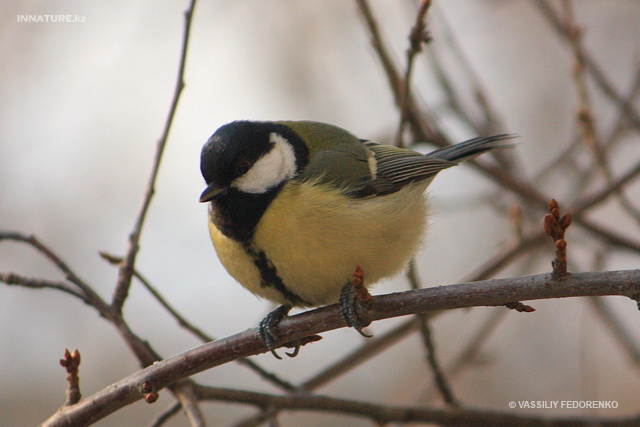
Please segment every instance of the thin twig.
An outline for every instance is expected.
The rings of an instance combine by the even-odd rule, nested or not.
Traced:
[[[19,235],[4,235],[0,238],[10,238],[23,241],[30,244],[55,263],[58,268],[64,273],[68,280],[78,286],[88,302],[113,323],[127,344],[137,357],[143,367],[150,365],[161,358],[147,342],[139,338],[129,327],[122,317],[122,307],[127,296],[133,272],[142,226],[148,210],[153,193],[163,151],[177,106],[179,96],[184,86],[183,77],[186,60],[186,54],[195,1],[192,0],[189,8],[185,13],[185,30],[180,62],[180,68],[173,100],[161,139],[158,144],[151,176],[141,209],[130,237],[130,245],[119,272],[118,281],[111,306],[109,306],[97,296],[91,287],[79,278],[60,258],[34,238],[23,238]],[[178,384],[168,384],[180,400],[186,405],[186,391],[182,390],[186,386],[190,386],[191,380]],[[137,391],[150,402],[157,400],[157,389],[139,386]],[[191,413],[199,412],[196,401],[191,401]]]
[[[504,187],[509,189],[519,196],[523,202],[532,207],[539,208],[546,208],[547,203],[544,199],[544,194],[529,183],[513,177],[501,168],[491,165],[486,162],[476,159],[466,162],[476,167],[476,169],[490,177]],[[607,228],[583,216],[575,215],[573,219],[576,224],[578,224],[585,230],[604,241],[632,251],[640,253],[640,242],[628,236]]]
[[[126,299],[129,285],[130,287],[131,277],[136,274],[134,266],[135,262],[135,257],[138,249],[138,245],[143,222],[153,193],[155,178],[153,175],[157,174],[160,162],[160,158],[162,154],[162,149],[159,148],[156,154],[157,157],[153,174],[150,182],[149,189],[147,193],[148,197],[143,204],[142,210],[139,217],[133,232],[130,238],[130,245],[127,258],[130,262],[125,261],[122,265],[120,271],[118,283],[118,287],[114,293],[113,306],[116,312],[120,315],[122,311],[122,307]],[[411,98],[408,98],[411,96],[409,83],[411,73],[407,71],[406,77],[400,82],[404,84],[405,89],[401,97],[399,94],[400,86],[394,88],[394,94],[397,100],[401,98],[402,102],[396,101],[400,103],[403,114],[407,114],[407,118],[416,130],[413,133],[424,132],[424,124],[426,123],[424,119],[421,115],[413,99],[410,105],[404,103]],[[488,266],[484,271],[479,274],[483,275],[491,274],[489,272],[506,265],[507,260],[511,260],[518,254],[523,252],[526,248],[530,248],[534,246],[536,241],[535,237],[543,234],[539,233],[535,233],[526,243],[526,244],[521,241],[517,244],[516,248],[509,248],[509,253],[503,253],[499,261],[494,262],[491,266]],[[506,422],[509,421],[513,422],[521,420],[519,418],[515,419],[493,418],[489,419],[485,418],[479,418],[475,415],[478,415],[476,411],[473,411],[473,418],[458,420],[458,422],[465,424],[474,421],[484,423],[502,421]],[[131,335],[134,334],[130,331],[127,332],[128,327],[123,321],[119,326],[122,332],[123,338],[124,336],[131,347],[130,340],[139,344],[136,345],[142,345],[142,341],[138,337],[132,338]],[[619,184],[616,188],[613,182],[609,182],[606,189],[596,194],[603,200],[609,195],[618,191],[625,184]],[[278,402],[274,404],[272,399],[264,407],[266,413],[273,415],[277,414]],[[180,75],[183,73],[186,53],[186,41],[188,37],[189,28],[185,29],[185,44],[183,47],[183,56],[181,60],[181,68]],[[82,297],[82,295],[73,293],[75,291],[63,283],[62,286],[54,287],[56,286],[44,286],[55,288],[72,294],[75,296]],[[387,408],[379,405],[373,405],[373,410],[370,405],[364,409],[372,411],[373,414],[377,414]],[[173,111],[175,111],[179,95],[179,91],[177,88],[180,84],[184,85],[180,77],[176,89],[176,94],[174,97],[174,103],[172,106]],[[338,375],[342,372],[345,372],[355,364],[352,364],[343,369],[337,369],[338,374],[325,373],[327,379],[333,376]],[[184,367],[188,368],[191,363],[196,363],[188,357],[184,360],[184,365],[178,365],[174,367],[177,369]],[[168,136],[170,124],[172,118],[172,114],[170,114],[165,129],[164,135],[165,143]],[[384,423],[387,419],[385,416],[367,415],[363,413],[364,416],[368,416],[376,419],[377,422]],[[587,199],[591,205],[587,203],[581,207],[585,210],[599,202],[592,199]],[[506,290],[501,289],[502,295],[507,294],[512,295],[518,291],[516,290],[512,291],[510,288]],[[622,109],[621,115],[625,114],[628,115],[635,112],[629,106],[629,109]],[[462,298],[462,294],[457,294],[455,295],[449,295],[449,298],[458,300],[459,302]],[[142,348],[136,351],[137,356],[141,352],[152,352],[151,348],[144,349],[144,347],[139,347]],[[604,286],[609,286],[608,276],[602,276],[601,281],[606,282]],[[604,229],[600,228],[598,231],[598,225],[595,225],[594,233],[602,233]],[[634,298],[638,298],[638,292],[634,294],[628,294],[627,296]],[[187,401],[184,405],[188,405],[196,401],[191,397],[188,403]],[[629,285],[629,281],[625,282],[620,282],[619,286]],[[120,287],[120,285],[123,281],[127,281],[126,287]],[[590,224],[586,219],[584,223],[587,230]],[[298,395],[283,396],[285,397],[296,398]],[[624,100],[628,105],[632,105],[630,100]],[[174,407],[178,409],[181,407],[177,402]],[[525,187],[519,189],[525,188],[525,198],[526,196],[526,185],[531,185],[525,182]],[[125,271],[128,262],[130,271]],[[628,179],[635,177],[636,173],[633,173]],[[628,238],[627,243],[630,241],[633,246],[634,241],[629,239]],[[311,399],[315,396],[305,396],[305,398]],[[485,121],[489,121],[491,117],[485,117]],[[355,402],[355,404],[359,405],[363,404],[363,402]],[[595,287],[596,284],[600,285],[599,283],[593,284],[592,282],[591,287]],[[360,3],[366,4],[366,0],[362,0]],[[195,2],[192,2],[191,9],[192,11]],[[578,276],[569,276],[570,280]],[[323,317],[319,316],[319,320],[323,321]],[[328,402],[326,400],[320,402],[320,404]],[[529,422],[532,419],[527,418],[525,421]],[[144,363],[148,363],[148,358],[146,358]],[[609,230],[604,230],[604,234],[606,234]],[[122,277],[128,274],[128,278],[124,277],[125,280]],[[323,380],[318,382],[320,383],[327,382]],[[284,322],[282,327],[286,326],[286,322]],[[630,422],[638,421],[636,418]],[[481,106],[483,101],[479,99]],[[354,413],[358,413],[358,411],[354,409]],[[412,418],[404,418],[403,421]],[[576,215],[577,218],[581,219],[579,215]],[[594,228],[593,223],[591,223],[592,229]],[[262,405],[257,402],[258,407]],[[361,357],[359,352],[357,357]],[[235,391],[230,391],[229,393],[233,393]],[[353,409],[355,407],[351,406],[349,407]],[[347,413],[352,413],[347,410],[346,410]],[[405,417],[407,416],[405,411],[404,413]],[[534,421],[540,419],[534,418]],[[260,400],[259,396],[256,401]],[[242,400],[243,403],[248,401]],[[395,67],[392,63],[391,67]],[[527,240],[526,236],[523,240]],[[56,282],[48,282],[52,284]],[[358,359],[362,361],[366,359]],[[158,382],[158,384],[162,384],[162,382]],[[244,395],[240,397],[248,397]],[[607,193],[602,192],[607,190]],[[189,23],[189,16],[187,20]],[[409,105],[411,109],[406,106]],[[406,408],[399,408],[403,410]],[[225,393],[225,390],[221,391]],[[279,396],[275,397],[279,399]],[[253,403],[250,400],[249,403]],[[293,409],[296,409],[294,405]],[[456,420],[452,421],[456,423]],[[403,125],[400,126],[402,129]],[[540,193],[540,195],[545,196]],[[491,292],[490,288],[489,292]],[[463,416],[464,412],[462,412]]]
[[[609,244],[635,252],[640,254],[640,242],[627,236],[627,235],[616,232],[604,226],[587,219],[583,216],[576,216],[573,218],[575,223],[580,225],[585,230],[594,235],[599,237],[600,241]]]
[[[203,387],[199,390],[201,399],[248,404],[267,410],[271,409],[338,413],[367,418],[381,425],[396,421],[405,423],[413,421],[448,426],[525,426],[542,425],[551,427],[555,426],[584,425],[596,424],[600,426],[633,426],[640,421],[640,416],[621,418],[567,417],[552,418],[484,410],[470,409],[445,410],[419,406],[395,406],[315,395],[294,394],[278,395],[225,388]]]
[[[0,273],[0,281],[8,285],[12,285],[35,289],[45,289],[47,288],[61,291],[67,293],[84,301],[85,302],[89,303],[83,294],[73,289],[65,282],[57,282],[44,279],[28,277],[13,273]]]
[[[574,154],[572,153],[582,142],[581,138],[575,138],[568,148],[558,155],[558,157],[540,171],[534,179],[534,182],[538,182],[540,177],[550,176],[553,169],[559,168],[570,160],[575,164]],[[601,145],[611,151],[624,134],[624,131],[627,126],[628,118],[625,111],[621,111],[618,115],[617,121]],[[631,176],[625,174],[611,182],[602,191],[600,201],[595,200],[596,204],[605,199],[611,194],[619,191],[626,184],[628,180],[633,179],[636,173],[632,169]],[[600,169],[596,168],[588,167],[578,179],[578,186],[569,193],[579,195],[586,186]],[[637,73],[629,93],[625,99],[628,102],[633,102],[634,98],[640,94],[640,68]],[[572,208],[571,210],[576,212],[581,209]],[[561,170],[560,173],[566,174],[566,170]],[[636,164],[635,171],[640,165]]]
[[[437,56],[437,46],[433,46],[428,51],[434,73],[444,91],[453,112],[477,134],[484,135],[503,133],[505,128],[491,103],[488,95],[481,81],[457,40],[444,14],[436,8],[435,10],[437,19],[442,28],[441,41],[445,42],[447,51],[451,53],[468,81],[475,100],[482,115],[482,120],[474,120],[469,112],[458,100],[454,86],[446,70],[443,69]],[[509,152],[501,150],[493,153],[493,157],[497,160],[502,167],[514,174],[518,174],[522,170],[516,162],[516,157]]]
[[[553,172],[560,169],[565,175],[568,167],[576,168],[576,160],[575,162],[576,151],[582,147],[582,143],[581,138],[573,136],[571,142],[564,147],[562,151],[558,153],[556,157],[551,159],[548,164],[545,165],[538,170],[532,179],[532,182],[540,184],[545,179],[549,180],[553,176]]]
[[[150,282],[150,281],[136,269],[134,269],[133,276],[140,281],[140,282],[160,304],[178,323],[182,327],[197,337],[204,342],[212,341],[215,339],[194,325],[185,318],[170,304]],[[105,252],[100,252],[100,256],[111,264],[117,265],[123,262],[123,258],[112,255]]]
[[[616,337],[618,342],[621,344],[631,360],[637,367],[640,367],[640,347],[633,337],[618,318],[612,309],[607,304],[603,297],[594,297],[589,300],[595,312],[602,321],[609,329],[612,334]]]
[[[576,201],[569,209],[574,212],[574,217],[577,217],[587,210],[607,200],[607,198],[616,193],[616,191],[624,186],[633,180],[638,178],[640,174],[640,162],[639,162],[629,170],[614,181],[609,183],[601,190],[593,194],[584,197]]]
[[[61,271],[65,276],[65,278],[83,290],[87,290],[92,291],[91,287],[79,277],[67,263],[58,255],[42,242],[35,235],[26,235],[16,232],[4,231],[0,233],[0,241],[5,240],[11,240],[26,243],[41,253],[44,257],[55,265],[57,269]]]
[[[504,168],[491,165],[484,161],[477,159],[467,162],[502,186],[509,189],[519,196],[526,204],[543,210],[547,209],[547,202],[550,198],[529,183],[511,174]],[[373,16],[366,0],[356,0],[372,38],[372,44],[382,63],[389,80],[391,90],[397,102],[401,79],[380,36],[377,23]],[[575,222],[589,232],[608,242],[635,252],[640,252],[640,242],[609,229],[585,217],[575,217]],[[416,110],[409,108],[411,128],[416,140],[429,140],[424,138],[429,134],[429,129]],[[444,146],[448,145],[446,139],[442,137],[431,140],[435,145]]]
[[[596,128],[596,123],[584,78],[585,63],[584,62],[585,53],[582,44],[581,32],[575,21],[572,4],[571,0],[563,0],[562,3],[564,12],[565,24],[565,32],[568,36],[574,55],[574,65],[573,76],[580,105],[578,111],[577,118],[582,131],[583,140],[593,153],[597,168],[601,171],[606,181],[609,185],[615,180],[607,161],[606,154],[598,140]],[[622,207],[630,217],[640,224],[640,213],[627,198],[620,187],[615,192],[616,197]]]
[[[191,427],[206,427],[206,423],[199,404],[200,399],[195,390],[196,386],[194,382],[184,382],[182,386],[178,388],[176,394],[183,410],[188,418]]]
[[[544,243],[546,234],[542,231],[537,231],[523,237],[519,240],[502,249],[477,269],[473,271],[464,278],[462,282],[485,280],[492,277],[515,260],[526,253],[530,253],[535,248]]]
[[[34,288],[50,288],[57,289],[75,296],[97,309],[102,316],[108,319],[112,319],[112,314],[108,305],[93,289],[89,284],[79,277],[69,265],[54,251],[33,235],[28,236],[17,232],[5,232],[0,232],[0,241],[5,240],[11,240],[26,243],[40,253],[51,262],[65,275],[66,279],[79,289],[77,291],[67,284],[41,279],[28,278],[10,273],[6,274],[3,281],[8,284],[11,284]]]
[[[616,122],[609,132],[607,137],[603,139],[602,146],[610,152],[614,149],[625,134],[625,132],[628,128],[628,114],[624,111],[620,111]],[[640,66],[639,68],[631,88],[625,100],[631,104],[640,93]],[[590,182],[593,177],[597,175],[599,169],[590,167],[586,169],[580,178],[580,182],[585,186]],[[622,186],[609,185],[613,192],[619,192]],[[575,194],[578,194],[582,191],[574,191]]]
[[[598,166],[605,174],[610,176],[604,152],[600,148],[597,135],[596,124],[593,114],[588,92],[584,78],[584,53],[581,41],[582,36],[581,31],[576,24],[571,1],[567,0],[563,0],[562,3],[564,12],[565,32],[568,36],[573,52],[574,57],[573,72],[573,78],[576,89],[579,105],[577,114],[577,118],[582,130],[583,139],[586,144],[593,152]]]
[[[442,396],[445,403],[449,406],[455,408],[460,407],[460,404],[456,398],[450,385],[440,365],[436,356],[436,350],[430,323],[424,319],[424,317],[419,315],[421,319],[420,326],[421,335],[424,345],[427,350],[426,355],[428,363],[434,375],[435,383]]]
[[[142,366],[146,366],[151,365],[154,361],[162,359],[150,346],[131,331],[125,322],[121,321],[119,322],[109,316],[110,311],[105,309],[105,317],[113,323],[121,334],[124,340],[129,346],[140,361]],[[32,288],[49,288],[58,290],[76,296],[95,308],[100,312],[100,304],[96,304],[96,300],[89,299],[84,294],[70,288],[66,283],[60,282],[53,282],[41,279],[36,279],[28,278],[11,273],[7,274],[0,274],[0,281],[12,285],[17,285]],[[76,404],[80,398],[77,374],[77,366],[81,357],[75,352],[67,355],[65,351],[64,367],[69,371],[68,383],[69,381],[69,388],[67,394],[67,402],[71,405]],[[60,259],[50,248],[46,253],[47,258],[52,257],[56,259]],[[174,393],[179,397],[181,393],[180,387],[176,386],[172,386]],[[59,268],[63,268],[63,263],[57,263]],[[64,264],[65,269],[71,270],[69,266]],[[105,302],[102,307],[107,307]]]
[[[134,276],[152,295],[169,314],[176,319],[179,325],[197,337],[203,342],[215,341],[215,338],[209,335],[191,323],[174,308],[160,293],[150,282],[147,278],[134,268]],[[235,362],[247,367],[259,375],[264,379],[272,383],[281,389],[289,391],[297,389],[294,385],[275,374],[268,371],[255,362],[249,359],[239,359]],[[122,258],[111,255],[104,252],[99,253],[102,258],[113,264],[118,264],[122,262]]]
[[[382,352],[395,344],[416,330],[418,326],[416,319],[409,319],[385,333],[366,341],[355,350],[344,357],[337,362],[325,368],[318,373],[301,383],[298,389],[304,391],[310,391],[315,390],[325,385]]]
[[[475,160],[469,163],[504,187],[508,188],[520,197],[526,204],[546,210],[547,201],[551,198],[544,195],[530,184],[519,179],[510,174],[503,168],[490,165],[486,162]],[[401,80],[395,66],[391,60],[379,33],[377,24],[365,0],[357,0],[361,12],[372,36],[372,44],[379,57],[389,79],[392,91],[397,100],[399,88],[398,84]],[[592,234],[596,235],[605,241],[636,252],[640,252],[640,242],[634,240],[611,230],[585,217],[575,216],[575,222]],[[415,117],[413,122],[416,126],[411,128],[416,139],[423,139],[427,130],[421,127],[425,122]],[[446,145],[447,143],[442,140],[433,140],[436,145]],[[415,110],[409,109],[411,115],[418,114]]]
[[[478,159],[467,162],[502,186],[511,190],[516,194],[528,205],[546,210],[547,200],[551,199],[529,183],[517,178],[501,167],[496,167]],[[398,100],[398,84],[401,80],[398,73],[380,36],[377,24],[365,0],[356,0],[359,6],[368,28],[372,36],[372,44],[379,57],[389,79],[391,89]],[[584,217],[575,216],[575,222],[591,233],[608,242],[636,252],[640,252],[640,242],[606,228]],[[423,139],[428,132],[424,125],[424,121],[416,116],[411,120],[414,137],[418,140]],[[433,143],[440,146],[448,145],[444,139],[433,139]],[[411,108],[409,112],[411,116],[418,113]]]
[[[117,284],[115,289],[111,306],[114,312],[121,315],[123,305],[127,297],[133,275],[135,262],[139,247],[139,243],[143,225],[153,196],[155,192],[155,185],[164,151],[182,91],[185,85],[184,76],[192,19],[196,0],[191,0],[189,7],[185,12],[184,36],[181,49],[178,74],[172,101],[162,134],[158,142],[150,176],[140,210],[129,238],[129,245],[123,262],[120,267]]]
[[[629,118],[627,109],[619,112],[618,118],[612,129],[604,140],[605,141],[604,145],[607,147],[613,146],[613,142],[617,141],[624,130],[628,128],[628,122]],[[629,92],[624,101],[629,105],[633,105],[635,99],[640,93],[640,64],[636,64],[636,70],[637,68],[636,76]]]
[[[417,315],[423,344],[426,350],[426,357],[428,365],[434,376],[434,380],[442,396],[444,401],[449,406],[459,408],[460,404],[455,397],[453,391],[442,370],[436,354],[436,348],[431,327],[426,313],[418,313]],[[407,271],[407,277],[411,285],[412,289],[417,290],[422,288],[415,266],[414,260],[412,260]]]
[[[452,379],[458,376],[464,369],[472,366],[478,359],[478,355],[481,351],[483,346],[490,336],[492,332],[496,329],[500,322],[506,315],[509,311],[499,308],[495,308],[467,343],[465,347],[453,361],[446,367],[447,376]],[[431,396],[436,393],[437,388],[432,387],[425,392],[424,400],[429,401]]]
[[[146,366],[161,358],[149,345],[132,332],[123,319],[114,316],[108,304],[97,295],[90,285],[79,278],[68,264],[62,260],[60,256],[34,236],[28,236],[15,232],[0,232],[0,241],[4,239],[18,241],[26,243],[33,247],[56,266],[79,290],[73,289],[69,284],[41,279],[34,279],[11,273],[1,275],[0,280],[11,285],[17,285],[32,288],[52,288],[76,296],[97,310],[101,315],[114,324],[143,366]]]
[[[379,26],[370,8],[367,0],[356,0],[360,13],[364,19],[366,27],[370,34],[372,47],[380,60],[393,94],[396,105],[401,106],[402,99],[401,93],[404,82],[380,33]],[[448,143],[440,131],[435,127],[433,123],[426,123],[422,114],[420,114],[414,99],[409,92],[407,95],[407,109],[409,112],[408,120],[411,127],[411,131],[417,136],[416,140],[432,142],[437,145],[442,146],[448,145]]]
[[[161,413],[154,419],[148,424],[148,427],[159,427],[163,425],[167,422],[174,416],[179,413],[182,408],[180,402],[176,402]]]
[[[604,94],[614,102],[617,106],[628,118],[636,129],[640,129],[640,116],[630,101],[622,96],[618,92],[609,81],[594,60],[589,54],[585,53],[583,57],[585,67],[593,78],[595,82]],[[564,41],[569,42],[570,35],[566,33],[566,29],[558,15],[546,0],[535,0],[534,4],[536,5],[541,13],[547,20],[551,26],[561,37]]]
[[[476,134],[481,134],[480,127],[472,118],[471,116],[461,103],[455,87],[449,76],[444,69],[439,56],[437,46],[428,49],[426,56],[436,79],[438,83],[438,87],[443,91],[446,99],[446,106],[465,124]]]
[[[372,338],[367,340],[356,349],[337,361],[325,367],[318,373],[307,379],[298,386],[296,390],[302,392],[308,392],[316,390],[359,366],[391,347],[418,329],[418,319],[414,317],[404,322],[381,335],[377,335]],[[260,412],[260,413],[237,423],[237,426],[250,426],[257,425],[266,420],[271,413]],[[428,316],[434,317],[442,312],[435,311],[424,314]]]
[[[428,37],[425,31],[426,25],[426,15],[431,4],[431,0],[422,0],[416,16],[416,19],[409,36],[410,45],[407,51],[407,63],[399,98],[400,120],[395,141],[396,146],[404,147],[403,135],[407,121],[409,117],[409,112],[411,88],[411,80],[414,67],[414,62],[417,54],[421,52],[423,43],[428,42]]]
[[[487,135],[504,132],[504,128],[493,106],[489,103],[489,99],[478,75],[467,56],[461,47],[447,19],[440,9],[436,8],[435,10],[438,23],[442,26],[442,30],[441,41],[446,43],[447,52],[451,52],[457,62],[459,68],[465,74],[474,94],[479,107],[483,115],[483,121],[477,121],[472,119],[468,111],[457,100],[457,95],[452,98],[448,98],[449,102],[454,101],[450,105],[457,115],[470,125],[476,134]],[[448,87],[453,90],[453,85],[446,72],[441,66],[436,54],[437,50],[435,46],[428,51],[433,54],[433,65],[440,69],[437,73],[439,82],[441,83],[446,82],[444,88]],[[446,95],[455,94],[455,91],[451,91]]]

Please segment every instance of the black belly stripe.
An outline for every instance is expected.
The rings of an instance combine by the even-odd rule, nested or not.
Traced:
[[[258,268],[261,278],[261,287],[273,287],[285,297],[289,301],[294,305],[304,305],[308,306],[313,305],[296,294],[289,289],[278,275],[276,267],[273,264],[262,250],[258,250],[248,247],[247,251],[251,256],[255,266]]]

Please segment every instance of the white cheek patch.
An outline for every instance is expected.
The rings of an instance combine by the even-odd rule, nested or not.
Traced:
[[[285,180],[294,178],[296,170],[296,160],[295,153],[290,143],[283,137],[276,133],[270,133],[270,142],[274,145],[271,150],[254,163],[250,170],[240,177],[233,181],[231,185],[243,192],[257,194],[264,193],[271,188],[275,187]]]

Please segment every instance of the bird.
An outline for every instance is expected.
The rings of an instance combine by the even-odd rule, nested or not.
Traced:
[[[230,275],[253,294],[279,304],[259,325],[259,337],[276,358],[277,325],[293,307],[314,307],[340,302],[340,312],[346,323],[364,335],[356,310],[344,305],[358,302],[350,290],[356,267],[365,273],[362,278],[365,289],[380,280],[400,273],[419,249],[426,229],[428,208],[425,190],[439,172],[481,153],[513,145],[507,141],[515,135],[503,134],[475,138],[439,149],[426,154],[357,137],[339,126],[313,121],[260,121],[238,120],[219,127],[204,145],[201,152],[200,167],[206,186],[199,200],[209,204],[208,215],[209,234],[218,257]]]

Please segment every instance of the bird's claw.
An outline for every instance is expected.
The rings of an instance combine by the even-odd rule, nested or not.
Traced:
[[[278,324],[283,318],[287,316],[292,306],[282,305],[270,313],[260,322],[258,330],[258,335],[260,339],[270,352],[278,359],[283,359],[276,351],[276,341],[278,340],[278,336],[276,330]],[[301,344],[297,341],[293,343],[294,350],[290,353],[286,352],[289,357],[293,357],[297,356]]]
[[[363,336],[369,338],[373,336],[362,330],[372,322],[366,318],[366,310],[363,304],[365,304],[370,300],[371,296],[364,285],[363,280],[364,273],[361,267],[357,265],[353,275],[353,280],[347,283],[342,289],[339,301],[339,309],[340,315],[346,324],[354,329]]]

